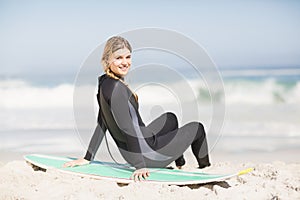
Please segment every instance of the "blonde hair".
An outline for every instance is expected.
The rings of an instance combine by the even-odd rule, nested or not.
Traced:
[[[120,79],[117,77],[116,77],[110,69],[110,63],[108,62],[112,54],[120,49],[127,48],[130,52],[130,53],[132,52],[132,48],[128,41],[124,38],[120,36],[113,36],[107,40],[102,56],[101,63],[106,74],[111,77],[116,79]]]
[[[121,81],[122,82],[130,89],[126,83],[121,79],[114,74],[111,70],[109,64],[110,66],[109,60],[112,54],[120,49],[127,48],[132,54],[132,48],[129,42],[124,38],[120,36],[114,36],[110,38],[109,38],[106,43],[104,49],[101,60],[101,63],[106,74],[110,77]],[[138,102],[138,98],[137,94],[132,91],[133,95]]]

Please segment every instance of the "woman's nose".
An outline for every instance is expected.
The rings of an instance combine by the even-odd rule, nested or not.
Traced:
[[[122,64],[125,65],[129,64],[128,63],[127,59],[125,58],[122,59]]]

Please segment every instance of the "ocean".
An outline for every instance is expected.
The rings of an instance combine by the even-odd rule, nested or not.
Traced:
[[[129,84],[139,97],[141,115],[146,124],[162,113],[168,111],[174,112],[178,117],[180,126],[191,121],[202,121],[207,131],[210,149],[212,153],[225,153],[229,155],[246,155],[250,153],[265,154],[276,156],[276,159],[283,160],[287,159],[285,152],[289,154],[289,161],[300,161],[297,156],[289,153],[294,152],[300,152],[300,67],[246,67],[244,68],[223,68],[219,70],[225,89],[221,91],[212,91],[208,89],[205,81],[194,76],[193,72],[181,71],[187,84],[190,88],[181,92],[171,89],[183,83],[176,82],[162,83],[153,82],[146,84],[129,80]],[[77,128],[74,116],[73,94],[74,88],[73,81],[56,83],[38,82],[33,79],[0,79],[0,86],[0,161],[5,154],[14,153],[20,154],[39,153],[83,156],[96,123],[97,109],[96,99],[93,100],[94,119],[84,127],[85,131],[80,132],[81,128]],[[103,153],[109,160],[104,142],[99,152],[100,158]],[[109,144],[113,150],[115,145],[109,137]],[[96,85],[89,88],[96,93]],[[219,108],[224,111],[217,112]]]

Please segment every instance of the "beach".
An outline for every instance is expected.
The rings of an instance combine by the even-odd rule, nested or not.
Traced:
[[[217,199],[300,200],[300,23],[300,1],[221,1],[217,2],[191,1],[171,1],[133,1],[129,3],[95,1],[87,3],[83,1],[0,1],[0,42],[0,200],[65,199],[156,199]],[[142,182],[120,185],[113,181],[89,179],[52,170],[35,171],[24,160],[24,155],[35,154],[80,158],[85,156],[97,123],[99,109],[98,100],[98,79],[108,67],[112,72],[112,66],[127,73],[123,80],[122,74],[116,74],[138,97],[139,114],[145,126],[164,113],[170,112],[176,115],[179,128],[191,122],[199,122],[203,124],[209,152],[211,166],[202,170],[197,169],[197,164],[190,148],[185,151],[186,164],[182,170],[222,174],[233,174],[252,167],[254,171],[219,182],[188,186],[180,186]],[[95,161],[125,163],[108,130],[95,156]],[[113,36],[122,36],[131,44],[112,47],[110,52],[113,56],[106,54],[105,43]],[[130,49],[130,54],[121,63],[116,53],[121,46]],[[174,162],[169,165],[175,167]]]
[[[266,163],[260,162],[244,162],[236,161],[230,162],[229,160],[225,162],[221,161],[212,163],[212,166],[201,171],[209,173],[229,173],[236,172],[251,167],[255,169],[252,172],[238,177],[234,177],[224,181],[198,185],[184,186],[179,186],[141,182],[132,183],[123,187],[112,181],[102,180],[97,180],[89,178],[83,178],[79,176],[61,173],[54,170],[40,171],[35,171],[23,160],[10,161],[0,166],[0,199],[85,199],[167,199],[258,199],[300,199],[300,163],[287,163],[280,161],[275,161]],[[195,168],[195,163],[191,162],[181,170],[191,171],[200,170]],[[192,161],[191,155],[188,153],[188,161]]]
[[[196,163],[190,148],[184,153],[187,163],[182,170],[185,171],[193,171],[217,174],[222,174],[235,173],[248,168],[252,168],[255,170],[246,174],[228,179],[224,181],[204,184],[185,186],[180,186],[142,182],[131,183],[128,185],[118,185],[115,181],[100,180],[63,173],[54,170],[40,171],[34,171],[32,167],[23,159],[23,155],[34,154],[34,147],[28,149],[24,148],[23,152],[11,151],[1,151],[0,174],[0,199],[71,199],[143,199],[147,200],[154,199],[222,199],[300,199],[300,166],[299,159],[295,156],[300,154],[299,150],[280,150],[269,152],[252,151],[240,152],[236,152],[222,149],[222,145],[217,145],[210,153],[212,166],[201,170],[196,168]],[[47,147],[39,148],[39,152],[35,152],[60,156],[81,157],[85,152],[83,147],[73,139],[73,149],[65,152],[55,152],[55,148],[51,150],[51,144]],[[95,160],[109,161],[113,162],[109,156],[106,145],[102,144],[99,149]],[[112,153],[115,159],[119,162],[124,162],[114,146],[110,138],[108,138]],[[228,146],[226,140],[221,138],[218,143]],[[60,133],[60,137],[68,137],[70,142],[71,132],[64,136]],[[169,164],[175,169],[175,163]],[[62,147],[68,145],[61,142]]]
[[[216,105],[211,105],[210,98],[205,95],[209,92],[202,82],[198,80],[188,81],[195,94],[196,99],[184,98],[177,102],[181,94],[175,95],[165,88],[179,87],[181,83],[165,83],[166,87],[159,87],[151,85],[137,89],[140,101],[140,112],[146,124],[164,112],[170,111],[175,113],[178,117],[180,127],[191,120],[201,121],[206,128],[212,166],[202,171],[209,173],[218,173],[222,174],[235,173],[248,168],[254,168],[253,172],[221,182],[181,187],[143,182],[120,186],[115,182],[78,177],[49,170],[47,172],[35,171],[24,161],[23,156],[34,153],[52,155],[78,157],[84,156],[86,149],[95,127],[97,112],[97,101],[94,102],[94,109],[89,116],[92,120],[75,121],[72,104],[73,85],[65,84],[52,87],[48,86],[35,86],[23,81],[16,80],[0,82],[1,95],[0,132],[1,141],[0,152],[0,199],[300,199],[300,161],[298,156],[300,152],[299,121],[299,92],[300,84],[298,75],[296,79],[290,82],[289,77],[250,79],[237,80],[233,78],[225,81],[226,104],[222,104],[222,97]],[[102,142],[96,156],[96,160],[113,162],[105,142]],[[197,170],[195,160],[190,149],[185,152],[187,163],[183,170],[192,171]],[[107,133],[109,148],[114,158],[119,162],[124,163],[111,137]],[[226,115],[213,117],[211,108],[219,108],[226,107]],[[24,100],[20,102],[16,100],[19,94],[24,94]],[[58,95],[62,98],[53,101]],[[95,90],[94,85],[88,90]],[[160,96],[164,97],[161,103]],[[219,119],[222,123],[216,124]],[[188,113],[183,111],[195,111]]]

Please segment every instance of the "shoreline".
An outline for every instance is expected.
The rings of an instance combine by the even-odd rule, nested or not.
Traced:
[[[287,164],[298,163],[300,164],[300,159],[296,156],[300,154],[300,149],[278,150],[279,151],[265,152],[255,151],[239,152],[237,153],[225,151],[221,149],[216,148],[210,152],[210,158],[212,163],[219,162],[242,163],[252,162],[257,163],[268,163],[276,161],[286,162]],[[9,162],[18,160],[19,161],[23,160],[23,155],[34,154],[46,154],[60,156],[66,156],[77,157],[84,156],[85,152],[84,150],[80,151],[81,150],[69,152],[55,152],[57,153],[50,152],[48,153],[43,151],[41,152],[22,152],[5,150],[1,150],[0,155],[0,167],[8,163]],[[112,160],[109,155],[106,151],[106,145],[101,145],[98,152],[102,152],[102,154],[98,153],[96,156],[96,160],[100,160],[112,162]],[[194,163],[194,157],[192,153],[190,147],[184,154],[187,159],[189,165]],[[115,148],[111,148],[112,152],[120,161],[120,155]]]

